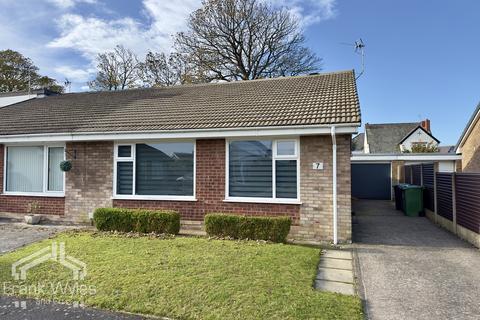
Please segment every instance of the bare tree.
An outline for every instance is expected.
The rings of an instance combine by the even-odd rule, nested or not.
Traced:
[[[145,62],[139,64],[139,68],[140,76],[143,82],[147,86],[171,86],[180,83],[180,75],[178,69],[177,71],[173,62],[173,55],[167,57],[167,55],[163,53],[154,53],[150,51],[146,54]]]
[[[100,54],[97,57],[97,67],[98,71],[94,80],[89,83],[90,88],[94,90],[122,90],[139,86],[138,68],[139,64],[138,59],[132,51],[122,46],[116,46],[113,51]]]
[[[200,78],[200,73],[197,68],[189,61],[188,56],[182,55],[178,53],[172,53],[168,56],[164,53],[160,53],[148,52],[146,56],[145,61],[139,64],[139,74],[145,86],[171,86],[180,84],[191,83],[205,82],[205,78]]]
[[[190,62],[206,73],[207,78],[227,80],[246,80],[269,77],[304,74],[319,70],[320,59],[305,46],[305,38],[296,19],[287,9],[274,7],[263,0],[204,0],[202,8],[191,14],[188,23],[188,30],[177,34],[175,40],[176,47],[179,53],[188,56]]]

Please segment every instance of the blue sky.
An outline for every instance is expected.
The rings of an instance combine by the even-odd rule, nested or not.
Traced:
[[[480,11],[480,1],[467,0],[272,0],[274,4],[289,6],[301,20],[308,40],[307,44],[324,60],[323,72],[359,68],[360,59],[346,43],[352,43],[361,36],[366,44],[366,73],[358,80],[358,86],[364,123],[419,121],[424,118],[431,118],[433,134],[444,144],[454,144],[480,98],[480,26],[477,21]],[[171,35],[185,28],[185,19],[192,10],[198,8],[200,0],[171,1],[159,0],[35,0],[0,0],[0,48],[16,49],[34,60],[43,73],[62,81],[67,77],[73,82],[72,91],[87,90],[86,83],[94,74],[94,59],[96,54],[112,48],[118,43],[133,49],[140,57],[148,50],[171,51]]]

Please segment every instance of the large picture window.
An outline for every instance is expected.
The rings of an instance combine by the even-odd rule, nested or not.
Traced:
[[[228,189],[227,200],[267,200],[275,200],[287,202],[294,202],[299,200],[298,189],[298,140],[266,140],[246,140],[230,141],[227,143],[228,149],[228,169],[227,167],[228,177],[227,187]]]
[[[193,198],[194,194],[195,166],[194,168],[195,147],[194,142],[164,142],[160,143],[141,143],[129,145],[119,144],[116,148],[116,197],[127,197],[140,198],[145,197],[160,198],[164,197],[185,198]]]
[[[60,162],[64,160],[64,147],[50,146],[9,146],[6,148],[5,189],[5,193],[58,195],[62,195],[64,186],[64,175],[60,168]]]

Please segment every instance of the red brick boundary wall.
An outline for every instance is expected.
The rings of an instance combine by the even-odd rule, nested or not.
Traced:
[[[4,195],[0,194],[0,212],[25,214],[28,213],[29,205],[36,201],[39,205],[38,213],[46,215],[63,215],[65,212],[65,199],[62,197],[43,197],[21,196]],[[5,149],[4,145],[0,145],[0,193],[3,192],[4,170],[4,161]]]

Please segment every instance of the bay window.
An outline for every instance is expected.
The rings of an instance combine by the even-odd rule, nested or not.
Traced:
[[[118,198],[174,199],[183,200],[193,200],[194,196],[195,166],[194,162],[195,152],[195,146],[194,142],[163,142],[157,143],[118,144],[116,147],[115,158],[115,175],[116,179],[115,188],[115,196]]]
[[[65,158],[64,146],[7,146],[5,158],[5,183],[4,192],[7,194],[25,194],[62,196],[64,189],[64,174],[60,169],[60,164]]]
[[[228,156],[227,173],[227,200],[237,201],[294,202],[299,202],[299,186],[298,177],[299,163],[298,140],[294,139],[284,140],[278,140],[262,139],[260,140],[234,140],[227,142],[227,152]]]

